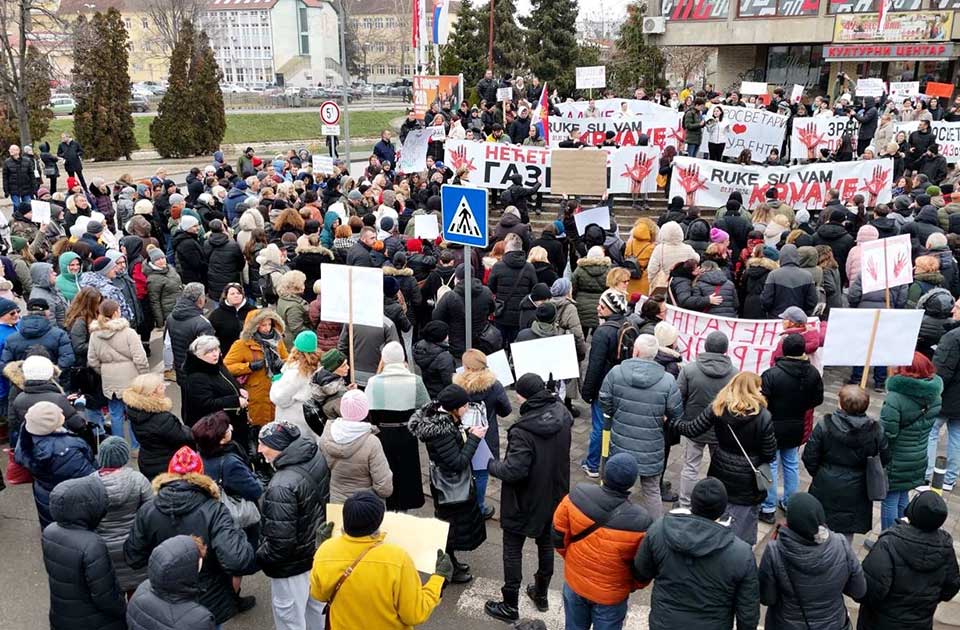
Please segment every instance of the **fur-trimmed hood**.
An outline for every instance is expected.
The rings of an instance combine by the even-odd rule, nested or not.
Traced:
[[[304,254],[308,253],[321,254],[327,257],[331,260],[335,259],[333,252],[325,247],[319,245],[315,246],[307,244],[308,245],[302,245],[298,244],[295,250],[296,254]]]
[[[158,507],[161,511],[167,513],[162,503],[167,503],[169,507],[174,508],[174,513],[179,513],[177,506],[169,501],[161,501],[161,489],[172,484],[180,481],[185,482],[191,486],[198,488],[204,493],[214,500],[219,501],[219,489],[215,481],[205,475],[197,473],[178,474],[170,473],[161,473],[152,480],[152,487],[155,494]]]
[[[264,321],[268,319],[272,320],[274,328],[281,337],[284,332],[284,323],[281,317],[274,310],[265,308],[250,311],[245,318],[243,329],[240,335],[240,339],[247,340],[251,340],[259,325]]]
[[[441,410],[438,402],[431,402],[415,412],[407,424],[409,432],[423,443],[442,436],[455,435],[460,431],[459,427],[453,420],[449,413]]]
[[[749,257],[745,266],[750,267],[763,267],[772,270],[779,268],[779,262],[763,257]]]
[[[471,370],[465,370],[454,375],[453,379],[453,383],[463,388],[469,394],[476,394],[488,390],[497,380],[496,376],[489,368],[477,371]]]
[[[123,402],[129,407],[150,413],[170,412],[172,408],[172,400],[165,396],[161,397],[144,395],[129,388],[124,390],[121,397]]]
[[[383,275],[386,276],[402,277],[413,276],[414,273],[412,269],[408,267],[398,269],[392,266],[388,265],[388,266],[383,267]]]
[[[943,382],[940,376],[936,375],[928,379],[912,378],[898,374],[889,378],[886,383],[887,390],[892,393],[896,393],[912,399],[921,405],[932,405],[939,400],[943,389]]]
[[[598,257],[599,258],[584,257],[577,260],[577,266],[591,267],[592,266],[605,266],[610,267],[612,264],[611,260],[608,256]]]
[[[129,327],[129,323],[125,318],[120,318],[112,319],[103,324],[97,319],[91,320],[89,327],[91,337],[95,334],[99,337],[106,339],[110,338],[121,332]]]
[[[8,363],[3,370],[3,376],[7,378],[13,385],[22,390],[26,382],[25,378],[22,371],[23,360]],[[54,382],[59,377],[61,370],[54,364]]]

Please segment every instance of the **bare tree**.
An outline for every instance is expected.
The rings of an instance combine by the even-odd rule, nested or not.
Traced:
[[[666,61],[666,70],[680,79],[684,85],[688,84],[692,78],[698,75],[704,78],[706,71],[706,65],[711,55],[715,49],[707,47],[695,46],[674,46],[672,47],[663,47],[662,52]]]
[[[178,42],[182,26],[186,20],[199,25],[201,21],[201,16],[207,3],[203,0],[149,0],[145,6],[145,12],[152,23],[151,28],[153,35],[150,39],[153,48],[162,52],[164,57],[168,57]]]

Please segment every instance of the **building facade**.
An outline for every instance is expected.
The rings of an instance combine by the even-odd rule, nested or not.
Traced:
[[[717,46],[715,83],[719,89],[734,89],[743,81],[763,81],[777,85],[804,84],[810,94],[832,94],[836,91],[838,74],[845,73],[852,78],[881,78],[887,81],[910,81],[955,83],[958,72],[957,56],[960,33],[954,12],[960,5],[957,0],[785,0],[661,0],[660,13],[666,20],[665,32],[651,40],[663,46]]]

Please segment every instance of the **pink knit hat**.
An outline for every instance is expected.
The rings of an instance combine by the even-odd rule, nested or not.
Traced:
[[[352,390],[345,393],[340,400],[340,415],[344,420],[353,421],[362,421],[366,419],[369,411],[369,405],[365,394],[358,390]]]
[[[182,474],[194,473],[203,474],[204,470],[202,460],[198,454],[187,446],[183,446],[174,454],[169,463],[167,473]]]
[[[725,241],[729,241],[729,234],[724,230],[719,228],[713,227],[710,231],[710,239],[711,243],[720,243]]]

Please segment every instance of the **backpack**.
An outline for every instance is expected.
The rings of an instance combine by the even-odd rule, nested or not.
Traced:
[[[514,202],[513,195],[511,191],[512,186],[502,192],[499,198],[500,202],[505,205],[512,205]]]
[[[633,355],[634,344],[640,333],[638,326],[628,318],[619,325],[617,336],[618,341],[616,359],[614,365],[619,364],[624,360],[631,358]]]
[[[445,295],[453,290],[452,285],[456,274],[452,274],[449,279],[445,282],[441,282],[440,286],[437,290],[436,297],[434,301],[434,305],[439,304],[441,300]]]
[[[274,287],[271,273],[260,276],[258,282],[262,299],[267,304],[277,304],[279,297]]]

